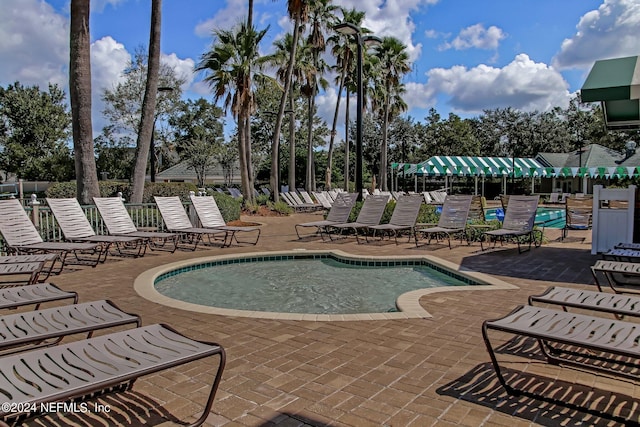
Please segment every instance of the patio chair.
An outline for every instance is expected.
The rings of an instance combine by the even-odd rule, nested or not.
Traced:
[[[629,322],[603,317],[599,317],[527,305],[518,307],[503,318],[483,321],[482,335],[493,366],[499,381],[510,395],[524,395],[530,397],[539,397],[535,391],[536,387],[527,387],[528,381],[522,381],[519,375],[509,375],[510,381],[503,374],[496,355],[497,351],[515,354],[525,357],[539,358],[538,351],[520,351],[512,353],[504,346],[496,347],[490,340],[490,331],[500,331],[502,336],[507,334],[531,338],[538,343],[538,348],[548,363],[556,365],[574,366],[580,369],[606,373],[614,378],[622,378],[637,381],[637,371],[640,366],[640,348],[637,344],[638,322]],[[517,382],[525,386],[516,388]]]
[[[493,248],[499,239],[501,243],[506,239],[516,239],[519,254],[523,252],[521,245],[521,237],[526,237],[528,242],[528,250],[531,250],[531,244],[535,242],[535,247],[539,246],[535,238],[534,230],[536,213],[538,204],[539,196],[515,196],[511,195],[509,200],[503,223],[501,229],[487,231],[483,233],[481,240],[481,248],[484,250],[483,242],[485,237],[493,241]],[[542,236],[540,236],[540,244],[542,240]]]
[[[195,427],[202,425],[209,415],[222,375],[226,360],[224,348],[217,344],[190,339],[166,325],[157,324],[118,332],[51,347],[0,357],[0,387],[3,391],[7,409],[0,409],[0,418],[8,420],[29,415],[6,410],[13,407],[26,408],[49,402],[65,402],[84,396],[121,390],[131,388],[135,380],[142,376],[166,370],[205,358],[214,357],[219,359],[217,370],[212,377],[204,371],[206,378],[212,378],[212,384],[199,418],[188,426]],[[202,364],[199,369],[210,366]]]
[[[610,288],[616,293],[627,293],[640,294],[640,263],[634,262],[606,260],[598,260],[595,264],[590,267],[597,287],[599,291],[603,291],[603,287],[601,281],[601,277],[605,278]]]
[[[640,317],[640,296],[615,294],[616,293],[603,292],[570,288],[555,286],[551,286],[542,294],[529,296],[529,305],[536,303],[559,305],[566,311],[567,307],[576,308],[612,314],[616,317],[620,319],[625,316]]]
[[[459,234],[461,242],[465,234],[472,198],[474,196],[468,195],[447,195],[444,202],[437,226],[419,229],[415,230],[415,240],[416,246],[419,246],[418,233],[428,238],[427,244],[430,244],[432,238],[447,237],[449,249],[451,249],[451,237]]]
[[[389,223],[370,226],[369,229],[373,231],[373,237],[379,231],[385,234],[393,235],[396,244],[398,244],[397,238],[399,233],[403,231],[409,231],[409,242],[414,233],[415,226],[423,200],[422,195],[400,195],[397,201]]]
[[[314,234],[320,234],[324,241],[323,232],[326,232],[326,227],[337,224],[341,224],[347,222],[354,205],[357,197],[357,193],[338,193],[325,220],[315,221],[297,224],[295,226],[295,230],[299,240],[310,235],[301,236],[298,228],[314,228],[316,229]]]
[[[45,282],[51,274],[55,274],[60,272],[62,268],[59,255],[54,253],[47,253],[43,254],[12,255],[8,256],[0,256],[0,264],[38,263],[43,263],[43,269],[39,272],[37,280],[40,282]]]
[[[34,305],[34,309],[39,309],[42,303],[71,299],[74,304],[78,302],[78,295],[76,292],[64,291],[53,284],[49,283],[38,283],[32,285],[18,286],[6,288],[0,288],[0,309],[14,309],[18,307],[22,307],[28,305]]]
[[[161,214],[167,230],[181,235],[179,242],[180,247],[186,249],[195,251],[199,243],[212,244],[219,241],[222,247],[227,246],[228,231],[213,228],[193,227],[180,199],[178,196],[166,197],[154,196],[156,204]],[[203,241],[206,236],[207,242]]]
[[[562,231],[562,240],[566,238],[569,230],[586,230],[591,229],[592,225],[593,207],[593,199],[589,198],[578,198],[570,197],[566,200],[565,217],[565,225]]]
[[[355,222],[348,222],[337,224],[332,224],[326,227],[325,230],[330,231],[337,231],[340,235],[344,234],[345,230],[351,230],[355,233],[357,243],[360,244],[359,231],[362,230],[367,231],[370,226],[379,225],[387,203],[388,197],[387,195],[369,195],[365,200]],[[328,233],[331,240],[333,240],[331,236],[332,233]]]
[[[175,233],[139,230],[135,225],[128,212],[121,198],[117,197],[100,198],[94,197],[94,202],[110,235],[136,237],[145,239],[150,250],[156,250],[167,251],[173,253],[177,248],[177,244],[179,235]]]
[[[68,264],[81,265],[86,265],[94,267],[98,264],[102,256],[101,245],[93,243],[53,242],[45,242],[27,215],[18,199],[0,200],[0,232],[4,239],[7,250],[11,253],[21,254],[54,253],[59,255],[61,264],[60,271]]]
[[[2,322],[0,322],[0,353],[5,354],[30,349],[55,345],[67,336],[87,333],[90,338],[96,330],[128,325],[141,326],[141,320],[139,316],[123,312],[110,301],[105,300],[65,305],[40,310],[26,311],[2,316]]]
[[[24,284],[28,285],[32,285],[38,282],[39,275],[44,267],[44,262],[22,262],[18,263],[0,263],[0,287],[7,287],[16,286]]]
[[[312,193],[316,199],[323,207],[325,209],[330,210],[332,206],[333,200],[329,198],[327,194],[323,192],[312,192]]]
[[[117,255],[139,257],[145,254],[147,245],[143,238],[138,237],[105,235],[97,235],[88,220],[77,199],[73,198],[46,198],[47,203],[51,210],[66,240],[70,242],[90,242],[99,244],[103,246],[102,252],[103,256],[100,262],[104,262],[111,247],[115,246]]]
[[[238,244],[245,243],[256,245],[259,239],[261,231],[259,227],[249,227],[227,226],[213,196],[201,196],[189,195],[201,224],[205,228],[214,228],[220,230],[228,231],[229,242],[226,246],[230,245],[233,240]],[[236,235],[240,233],[250,233],[255,234],[255,239],[248,242],[244,241],[239,241]]]

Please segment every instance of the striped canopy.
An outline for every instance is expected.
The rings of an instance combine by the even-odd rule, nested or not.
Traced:
[[[391,168],[406,175],[449,176],[510,176],[513,168],[513,159],[500,157],[435,156],[426,161],[417,164],[401,163],[393,163]],[[544,167],[532,158],[515,158],[515,177],[529,177],[533,176],[550,178],[555,177],[571,177],[612,178],[640,177],[640,166],[568,167]]]
[[[511,175],[515,172],[516,177],[540,175],[544,168],[535,160],[531,158],[484,157],[456,156],[435,156],[426,161],[416,164],[397,164],[398,170],[404,170],[407,175],[415,174],[419,175],[442,176],[496,176]]]

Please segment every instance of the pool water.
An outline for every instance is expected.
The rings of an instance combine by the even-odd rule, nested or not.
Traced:
[[[535,224],[543,224],[547,228],[564,228],[565,224],[565,216],[566,214],[565,209],[553,208],[538,208],[536,213]],[[498,219],[502,221],[504,217],[504,211],[500,208],[490,208],[485,211],[485,216],[486,220],[493,220]]]
[[[186,302],[223,308],[257,311],[322,314],[378,313],[396,311],[395,300],[403,293],[418,289],[446,286],[457,286],[473,284],[467,279],[427,264],[423,261],[365,262],[354,265],[352,261],[325,256],[312,259],[301,258],[245,262],[203,266],[187,271],[172,272],[161,276],[155,281],[155,289],[165,296]]]

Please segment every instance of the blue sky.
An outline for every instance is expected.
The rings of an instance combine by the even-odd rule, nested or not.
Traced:
[[[593,62],[598,59],[640,54],[637,34],[640,27],[640,0],[498,0],[484,1],[462,0],[342,0],[333,3],[349,8],[355,7],[366,12],[365,26],[379,36],[394,36],[408,46],[414,70],[406,76],[408,115],[421,121],[432,106],[443,116],[453,112],[464,117],[478,115],[485,109],[510,106],[525,111],[543,111],[558,106],[564,107],[573,93],[579,90]],[[68,77],[68,0],[0,0],[0,85],[5,86],[17,80],[24,84],[38,84],[44,88],[50,82],[58,83],[66,89]],[[188,80],[183,88],[186,96],[211,98],[208,89],[191,70],[211,44],[212,28],[228,28],[245,18],[248,0],[163,0],[162,59]],[[150,0],[93,0],[91,4],[92,66],[94,98],[94,127],[102,127],[100,92],[121,80],[123,70],[137,47],[147,46],[149,36]],[[286,0],[255,0],[255,23],[260,28],[270,25],[267,41],[260,49],[270,53],[272,41],[291,29],[291,22],[286,18]],[[337,95],[334,87],[318,97],[319,112],[329,123]]]

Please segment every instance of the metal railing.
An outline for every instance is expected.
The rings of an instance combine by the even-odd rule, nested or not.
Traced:
[[[24,208],[30,218],[38,230],[44,241],[60,241],[64,240],[64,235],[59,227],[51,210],[46,204],[45,200],[32,200]],[[164,223],[155,203],[145,203],[141,204],[124,204],[135,226],[140,229],[158,231],[167,231]],[[81,205],[83,210],[92,227],[98,235],[107,235],[108,231],[96,206],[94,205]],[[182,203],[195,227],[200,226],[191,203]],[[6,246],[0,235],[0,255],[6,255]]]

